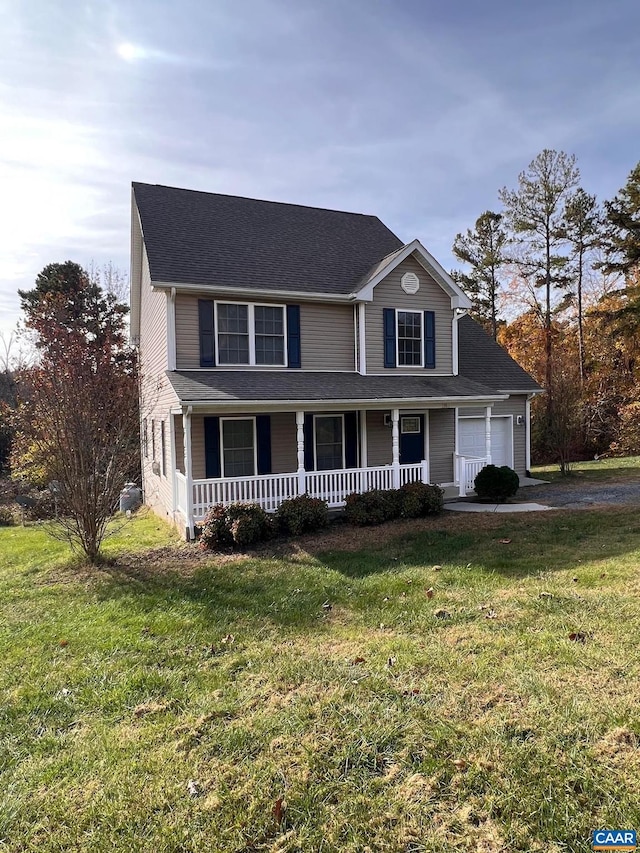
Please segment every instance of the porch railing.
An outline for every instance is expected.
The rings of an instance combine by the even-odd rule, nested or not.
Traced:
[[[363,492],[372,489],[390,489],[394,487],[396,469],[392,465],[373,467],[312,472],[301,472],[226,479],[201,479],[193,481],[193,517],[196,522],[202,519],[210,507],[219,503],[256,502],[267,511],[274,511],[284,500],[304,493],[323,499],[334,509],[343,505],[346,497],[350,492]],[[427,479],[427,463],[418,463],[398,466],[398,485]],[[186,479],[180,472],[176,472],[178,509],[186,515],[187,496]]]
[[[474,491],[474,484],[475,478],[479,472],[488,464],[488,460],[484,457],[472,457],[455,454],[456,470],[456,480],[459,485],[459,495],[463,497],[470,492]]]

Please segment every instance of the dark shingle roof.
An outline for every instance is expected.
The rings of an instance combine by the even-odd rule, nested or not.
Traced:
[[[279,371],[175,371],[167,374],[179,399],[191,402],[229,403],[235,401],[257,401],[272,402],[304,400],[308,401],[343,400],[347,401],[368,400],[391,400],[408,399],[415,400],[464,396],[485,397],[496,393],[490,388],[460,376],[442,377],[391,376],[364,376],[354,373],[307,372],[290,370]]]
[[[372,267],[384,257],[402,246],[402,242],[377,217],[331,210],[139,183],[132,184],[140,216],[152,280],[181,283],[311,293],[350,294]]]
[[[484,331],[478,323],[467,315],[459,320],[459,371],[460,375],[501,391],[541,391],[540,387],[531,376],[512,359],[507,352],[488,335]]]

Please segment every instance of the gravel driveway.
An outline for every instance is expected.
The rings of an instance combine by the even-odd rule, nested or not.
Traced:
[[[527,487],[520,489],[517,496],[519,500],[532,501],[558,507],[571,508],[585,508],[595,505],[611,505],[640,504],[640,479],[621,482],[566,482],[562,481],[536,486]]]

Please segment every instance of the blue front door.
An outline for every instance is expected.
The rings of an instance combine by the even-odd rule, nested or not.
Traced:
[[[424,432],[424,415],[400,415],[400,464],[413,464],[423,461],[425,449]]]

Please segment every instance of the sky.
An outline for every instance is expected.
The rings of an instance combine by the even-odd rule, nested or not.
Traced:
[[[45,264],[70,259],[86,266],[110,263],[128,274],[131,180],[375,214],[406,242],[418,237],[447,270],[455,265],[450,245],[485,209],[499,209],[498,189],[517,186],[517,176],[544,147],[576,154],[584,188],[602,199],[614,196],[640,158],[640,4],[635,0],[538,0],[534,3],[515,0],[240,0],[0,0],[0,333],[8,334],[20,316],[17,288],[29,288]]]

